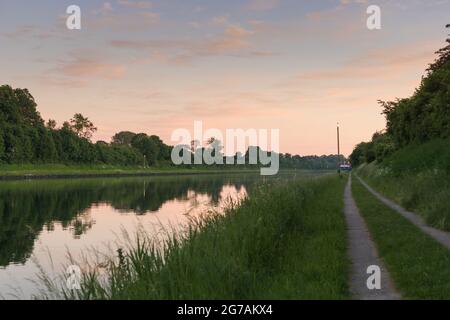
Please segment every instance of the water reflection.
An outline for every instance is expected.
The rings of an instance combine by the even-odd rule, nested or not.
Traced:
[[[262,178],[257,175],[222,175],[167,177],[136,178],[61,180],[7,182],[0,183],[0,295],[7,294],[10,287],[20,286],[25,292],[24,296],[28,296],[34,288],[24,280],[35,277],[37,270],[30,257],[40,259],[48,269],[55,267],[44,261],[51,254],[53,264],[60,265],[66,263],[68,251],[76,256],[88,247],[111,243],[122,228],[132,233],[138,224],[147,224],[180,225],[189,221],[187,215],[195,215],[210,208],[219,209],[226,204],[228,198],[236,199],[241,198],[251,191]]]
[[[192,194],[207,194],[211,206],[217,206],[221,200],[221,192],[225,185],[233,186],[235,190],[247,189],[257,177],[250,175],[246,176],[228,176],[165,177],[146,179],[141,178],[123,179],[100,179],[84,180],[9,182],[0,184],[0,266],[5,266],[11,263],[25,263],[30,256],[37,236],[43,231],[53,231],[56,223],[61,225],[63,229],[71,233],[74,238],[79,238],[84,234],[90,231],[94,222],[90,216],[83,213],[94,205],[106,204],[118,212],[129,214],[143,215],[158,212],[165,203],[171,200],[187,201],[192,200],[191,205],[196,206],[195,201],[199,201]]]

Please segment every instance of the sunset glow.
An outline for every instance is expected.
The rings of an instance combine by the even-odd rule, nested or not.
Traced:
[[[206,126],[224,130],[228,128],[253,128],[280,129],[280,152],[300,155],[336,153],[335,127],[338,121],[341,125],[342,152],[347,156],[358,142],[369,139],[374,132],[384,128],[386,122],[376,101],[406,97],[412,94],[436,50],[443,46],[450,1],[377,1],[382,10],[382,30],[368,30],[366,25],[368,1],[342,0],[303,1],[283,0],[207,1],[203,0],[141,1],[124,0],[98,1],[19,1],[0,2],[0,83],[30,90],[44,119],[53,118],[60,125],[78,111],[87,116],[99,127],[94,140],[110,141],[115,132],[127,130],[158,135],[169,145],[171,133],[178,128],[192,128],[194,121],[202,121]],[[66,7],[75,3],[82,9],[82,30],[66,29]]]

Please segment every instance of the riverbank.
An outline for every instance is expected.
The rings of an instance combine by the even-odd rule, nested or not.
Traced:
[[[136,167],[121,167],[98,165],[75,166],[61,165],[2,165],[0,168],[0,181],[17,180],[59,179],[81,178],[118,177],[160,176],[187,175],[210,174],[241,174],[245,173],[250,174],[252,173],[259,174],[261,170],[250,168],[230,168],[226,167],[220,168],[215,167],[207,168],[195,168],[157,167],[148,168]],[[303,170],[291,170],[300,172]]]
[[[450,139],[438,139],[419,145],[411,145],[396,152],[388,157],[380,163],[363,164],[356,172],[371,186],[376,190],[405,208],[422,216],[428,225],[450,232]]]
[[[343,196],[346,180],[335,175],[327,175],[319,178],[304,177],[292,182],[271,183],[263,185],[239,205],[231,206],[223,215],[211,213],[202,219],[193,221],[185,233],[172,237],[163,244],[163,252],[149,235],[141,234],[138,239],[128,246],[117,248],[116,257],[111,259],[100,276],[97,267],[85,271],[80,291],[51,292],[68,299],[232,299],[346,299],[350,297],[347,281],[349,263],[346,253],[346,230],[343,212]]]

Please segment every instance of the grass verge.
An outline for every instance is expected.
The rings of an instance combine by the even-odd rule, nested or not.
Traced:
[[[385,262],[395,284],[405,299],[450,299],[450,251],[427,235],[396,212],[387,207],[372,195],[358,180],[354,178],[352,186],[353,195],[375,241],[380,255]]]
[[[219,167],[184,168],[178,167],[152,167],[148,168],[138,167],[121,167],[106,165],[82,165],[42,164],[40,165],[0,165],[0,179],[9,180],[24,178],[28,179],[37,178],[56,178],[60,177],[67,178],[73,177],[120,176],[134,175],[138,176],[141,175],[156,176],[160,175],[197,174],[212,174],[235,173],[258,173],[259,175],[260,170],[255,168]]]
[[[224,215],[213,214],[192,224],[184,235],[171,238],[164,243],[165,250],[161,250],[149,236],[139,236],[130,248],[118,249],[118,256],[111,261],[103,278],[96,270],[84,273],[81,291],[62,293],[69,299],[246,299],[348,299],[349,295],[347,284],[348,264],[346,253],[346,234],[343,210],[343,194],[346,180],[329,175],[324,177],[281,184],[262,186],[238,206],[229,208]]]
[[[365,165],[357,171],[360,176],[379,192],[398,203],[407,209],[421,215],[428,225],[444,230],[450,231],[450,139],[438,139],[419,145],[411,145],[400,150],[390,156],[381,163]]]

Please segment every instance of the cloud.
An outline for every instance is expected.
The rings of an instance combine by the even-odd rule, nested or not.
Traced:
[[[83,80],[67,79],[59,77],[53,77],[43,76],[37,78],[40,83],[43,83],[49,85],[49,86],[67,88],[65,89],[81,88],[85,87],[88,85],[87,81]]]
[[[368,4],[368,0],[340,0],[340,4],[342,5],[359,4]]]
[[[201,13],[207,10],[206,7],[202,6],[197,6],[192,10],[194,14],[195,13]]]
[[[201,23],[200,23],[196,21],[192,21],[188,23],[189,27],[194,28],[192,29],[197,29],[201,28]]]
[[[277,56],[280,54],[275,52],[269,51],[252,51],[251,54],[252,55],[256,57],[266,57]]]
[[[150,40],[146,41],[130,40],[113,40],[109,43],[114,47],[120,48],[141,49],[166,49],[182,47],[188,46],[188,42],[181,40]]]
[[[426,40],[407,45],[401,45],[367,50],[341,63],[336,63],[335,67],[329,67],[317,68],[310,71],[303,72],[280,83],[270,90],[273,93],[285,97],[288,103],[278,105],[315,112],[319,109],[338,109],[344,112],[357,112],[370,109],[378,111],[377,99],[391,100],[397,97],[405,97],[410,95],[420,82],[420,76],[424,71],[428,63],[432,60],[438,41],[434,42]]]
[[[247,4],[247,8],[252,11],[266,11],[271,10],[277,7],[281,2],[281,0],[249,0],[251,1]]]
[[[214,16],[212,20],[213,24],[220,25],[228,24],[229,22],[229,17],[227,16]]]
[[[179,40],[175,39],[167,40],[163,39],[157,40],[131,40],[119,39],[110,41],[110,45],[116,48],[131,49],[141,51],[145,54],[147,54],[147,58],[139,60],[144,63],[161,62],[179,65],[188,64],[197,58],[203,57],[224,55],[240,57],[266,57],[274,55],[271,51],[256,50],[251,40],[257,31],[245,28],[238,24],[229,24],[224,27],[224,31],[220,34],[213,36],[198,39],[184,40],[186,39]]]
[[[101,10],[102,13],[108,13],[112,11],[113,11],[113,10],[112,6],[110,2],[107,2],[103,3]]]
[[[243,37],[251,35],[255,32],[248,30],[247,30],[242,27],[239,25],[231,25],[227,27],[225,31],[225,35],[232,37]]]
[[[126,66],[120,64],[110,63],[98,61],[92,59],[84,58],[76,58],[75,60],[62,64],[58,69],[62,74],[67,76],[74,77],[90,77],[107,79],[111,80],[120,78],[124,75],[127,70]]]
[[[137,1],[119,0],[117,5],[139,9],[139,12],[124,12],[124,10],[115,10],[110,2],[103,3],[101,8],[92,12],[86,19],[87,19],[85,24],[88,29],[99,29],[112,28],[120,30],[138,30],[142,28],[158,24],[160,19],[160,14],[150,10],[151,6],[151,3],[144,1]]]
[[[70,34],[66,28],[62,28],[58,25],[53,26],[48,28],[44,28],[32,25],[24,25],[16,27],[15,31],[1,33],[2,35],[10,40],[14,40],[33,39],[44,40],[54,38],[65,40],[72,39],[73,35]]]
[[[373,49],[359,56],[348,61],[340,67],[322,70],[318,70],[301,74],[297,79],[306,80],[313,80],[318,81],[322,80],[329,81],[341,81],[347,79],[355,81],[393,78],[398,77],[411,70],[416,70],[420,67],[424,70],[429,62],[432,58],[435,51],[435,43],[431,42],[422,42],[410,45],[387,48]]]
[[[35,31],[36,27],[29,25],[23,25],[25,26],[20,26],[15,29],[15,30],[11,32],[3,33],[3,35],[10,39],[14,39],[32,35]]]
[[[116,2],[120,5],[132,8],[139,9],[151,9],[153,6],[152,2],[148,1],[139,1],[123,0],[119,0]]]

